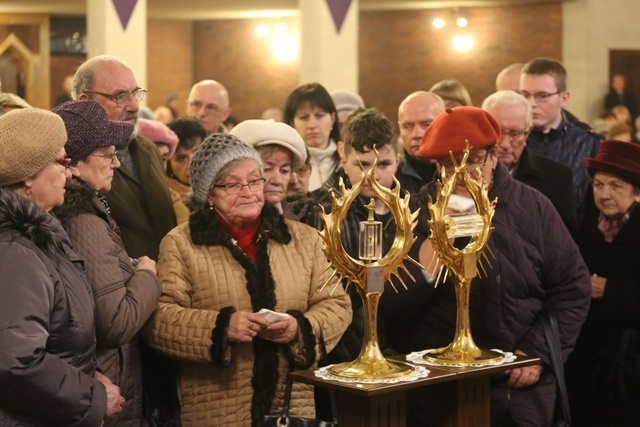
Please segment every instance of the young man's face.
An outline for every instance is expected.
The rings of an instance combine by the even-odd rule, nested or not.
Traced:
[[[520,81],[520,92],[530,101],[532,108],[532,125],[537,128],[546,131],[557,127],[561,121],[562,117],[561,110],[565,106],[569,96],[569,91],[559,92],[554,77],[547,74],[542,75],[522,74]]]
[[[348,176],[352,186],[361,181],[363,173],[360,167],[360,162],[364,168],[365,172],[370,170],[375,160],[375,151],[366,149],[368,151],[360,152],[353,150],[348,154],[341,155],[341,162],[344,169]],[[400,158],[398,153],[392,149],[390,145],[385,145],[379,151],[379,158],[375,173],[375,177],[378,183],[385,187],[389,188],[392,186],[395,173],[396,173]],[[368,198],[375,197],[373,192],[368,183],[365,183],[359,196]]]

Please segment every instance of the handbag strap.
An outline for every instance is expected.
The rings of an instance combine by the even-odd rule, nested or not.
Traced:
[[[292,390],[292,380],[287,379],[285,388],[283,406],[282,412],[282,416],[287,418],[289,417],[290,403],[291,396]]]
[[[565,379],[564,371],[558,327],[556,317],[550,312],[545,310],[541,313],[540,318],[545,334],[546,340],[549,348],[551,361],[551,367],[557,382],[562,408],[562,413],[567,426],[571,426],[571,414],[567,389]]]

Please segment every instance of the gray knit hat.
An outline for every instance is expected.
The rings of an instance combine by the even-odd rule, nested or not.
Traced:
[[[65,148],[67,155],[71,160],[71,164],[75,165],[80,161],[85,159],[98,148],[113,146],[118,146],[126,142],[131,138],[135,125],[129,122],[119,121],[110,121],[106,111],[97,101],[87,101],[69,101],[55,107],[52,111],[60,116],[64,122],[68,135],[68,139]]]
[[[191,161],[190,170],[191,187],[194,199],[199,202],[206,202],[210,191],[217,178],[219,173],[224,166],[230,162],[239,159],[250,159],[257,162],[262,173],[263,167],[260,156],[255,150],[244,143],[234,135],[223,133],[217,133],[211,135],[203,142],[194,155]]]
[[[60,117],[50,111],[36,108],[30,108],[10,111],[0,117],[0,186],[6,186],[20,182],[35,175],[56,158],[58,154],[65,144],[67,137],[63,121]]]

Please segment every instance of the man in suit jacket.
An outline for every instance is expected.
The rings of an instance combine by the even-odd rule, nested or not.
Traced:
[[[531,129],[531,108],[527,98],[511,90],[504,90],[492,94],[484,101],[482,108],[494,117],[502,129],[502,135],[496,147],[499,160],[507,167],[514,178],[538,190],[550,200],[562,218],[569,231],[574,237],[577,230],[577,224],[573,193],[573,178],[571,169],[551,159],[536,154],[527,148],[526,141],[528,134]]]
[[[155,144],[147,139],[138,135],[126,144],[117,147],[116,153],[122,165],[115,170],[111,190],[106,197],[110,207],[112,216],[120,228],[123,241],[129,256],[136,258],[146,255],[157,261],[160,241],[177,224],[164,173],[162,158]],[[121,60],[115,56],[101,55],[88,60],[78,68],[73,81],[73,96],[79,100],[93,99],[101,104],[111,120],[137,122],[139,105],[146,93],[146,89],[139,87],[131,69]]]

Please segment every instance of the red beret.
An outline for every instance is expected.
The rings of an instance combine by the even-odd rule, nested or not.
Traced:
[[[619,141],[615,140],[607,140],[602,142],[598,153],[595,158],[587,158],[585,161],[587,170],[592,176],[599,171],[608,173],[620,177],[630,182],[635,186],[640,187],[640,146],[630,142]]]
[[[469,106],[463,106],[454,108],[448,108],[433,121],[423,136],[419,151],[421,156],[430,159],[441,159],[449,156],[449,150],[455,155],[461,154],[465,148],[465,141],[468,140],[472,150],[476,150],[496,144],[501,134],[501,128],[495,119],[488,113],[480,108]]]

